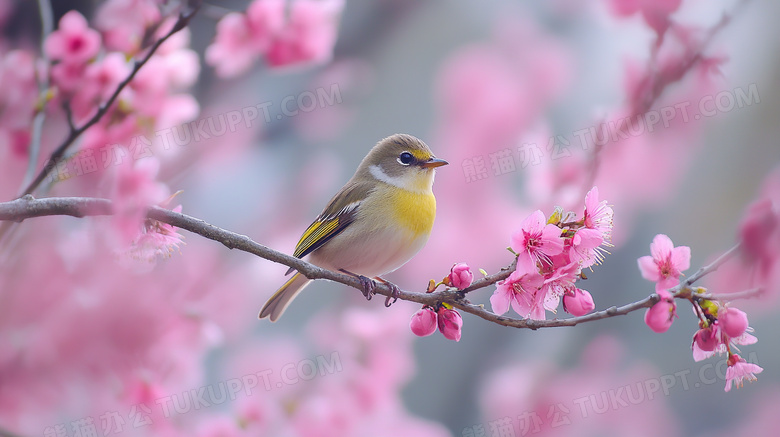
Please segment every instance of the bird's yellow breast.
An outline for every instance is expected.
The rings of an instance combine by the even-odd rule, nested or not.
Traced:
[[[381,199],[381,217],[378,218],[385,227],[389,223],[410,233],[413,239],[431,233],[436,213],[436,201],[432,192],[414,192],[394,187],[382,187],[377,189],[376,199]]]

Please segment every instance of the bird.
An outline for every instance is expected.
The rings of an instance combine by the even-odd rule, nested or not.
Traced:
[[[298,258],[308,257],[310,263],[332,271],[344,273],[359,279],[366,298],[370,300],[376,287],[376,280],[386,284],[393,290],[392,296],[397,300],[399,287],[379,277],[398,269],[416,255],[427,242],[433,227],[436,211],[436,200],[432,190],[436,168],[447,165],[447,161],[437,158],[422,140],[407,134],[394,134],[378,142],[362,160],[353,176],[333,197],[322,212],[302,234],[292,255]],[[260,319],[268,317],[272,322],[278,321],[293,299],[312,281],[297,271],[268,300],[258,315]],[[285,275],[292,273],[296,269],[290,268]],[[385,305],[390,306],[389,296]]]

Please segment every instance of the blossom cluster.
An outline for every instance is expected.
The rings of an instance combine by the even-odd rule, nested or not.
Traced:
[[[749,326],[747,315],[736,307],[703,297],[707,290],[701,286],[694,289],[685,286],[678,294],[689,299],[699,320],[699,330],[694,334],[691,346],[694,360],[699,361],[717,354],[728,354],[725,392],[730,390],[732,386],[740,387],[745,379],[753,381],[763,369],[756,364],[747,362],[737,354],[737,345],[749,345],[757,342],[757,338],[750,333],[754,331]],[[644,278],[656,282],[656,291],[660,299],[645,313],[645,323],[655,332],[660,333],[668,331],[677,315],[675,297],[669,289],[678,285],[679,279],[690,266],[690,249],[686,246],[675,247],[671,239],[663,234],[657,234],[650,246],[652,256],[645,256],[638,259],[638,266]]]
[[[600,201],[598,187],[593,187],[586,195],[583,216],[578,220],[573,212],[564,214],[558,208],[548,220],[540,209],[533,213],[522,222],[519,230],[512,235],[510,249],[517,254],[517,269],[505,280],[497,283],[497,288],[490,299],[493,310],[496,314],[504,314],[510,307],[522,317],[540,320],[545,320],[547,310],[555,313],[561,300],[565,311],[575,316],[585,315],[596,307],[590,292],[576,287],[575,282],[583,277],[582,269],[600,263],[605,252],[604,246],[609,246],[613,224],[613,211],[606,201]]]
[[[444,303],[434,308],[426,304],[411,317],[410,328],[414,334],[422,337],[432,335],[438,329],[447,339],[459,341],[461,337],[462,319],[460,313],[452,308],[449,304]],[[473,274],[469,266],[464,263],[457,263],[451,269],[450,274],[437,283],[431,279],[427,292],[433,292],[440,284],[462,290],[470,286],[473,280]]]
[[[339,18],[344,5],[343,0],[294,0],[290,2],[283,0],[254,0],[244,13],[229,13],[219,21],[215,40],[206,50],[206,62],[215,67],[218,75],[223,78],[234,77],[247,71],[257,59],[263,56],[270,67],[282,67],[306,65],[321,63],[330,59],[337,35]]]

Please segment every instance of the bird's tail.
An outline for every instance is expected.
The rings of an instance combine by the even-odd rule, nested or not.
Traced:
[[[296,272],[284,285],[280,287],[266,303],[258,315],[260,319],[270,316],[270,321],[274,322],[279,319],[291,302],[299,293],[311,281],[301,274]]]

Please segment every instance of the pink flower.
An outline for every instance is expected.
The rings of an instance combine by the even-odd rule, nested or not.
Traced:
[[[439,330],[446,338],[457,342],[461,339],[462,317],[457,311],[441,307],[438,312],[438,326]]]
[[[615,14],[619,16],[629,16],[634,14],[640,12],[647,24],[659,34],[666,30],[669,25],[669,15],[678,9],[683,0],[611,0],[610,3]]]
[[[570,251],[569,253],[571,260],[579,263],[581,268],[586,268],[599,263],[603,260],[603,256],[599,250],[600,246],[604,242],[601,231],[593,229],[583,228],[579,228],[571,239]]]
[[[422,308],[411,317],[410,328],[415,335],[422,337],[428,336],[434,333],[437,327],[437,315],[431,308]]]
[[[247,71],[259,56],[252,41],[251,29],[245,16],[239,13],[229,13],[218,22],[215,41],[206,48],[205,57],[207,63],[216,68],[216,72],[219,77],[228,78],[236,76]]]
[[[182,237],[177,231],[179,229],[171,225],[154,220],[146,219],[141,234],[133,241],[130,248],[125,254],[133,259],[149,262],[153,262],[159,257],[170,257],[173,252],[178,249],[180,244],[183,244]],[[183,206],[179,205],[172,210],[175,212],[181,212]]]
[[[588,291],[576,288],[573,295],[564,295],[563,302],[564,310],[573,315],[574,316],[581,316],[589,313],[595,309],[595,304],[591,295]]]
[[[166,186],[156,180],[160,165],[156,158],[149,157],[135,162],[129,161],[119,167],[113,191],[111,197],[115,214],[112,219],[121,241],[130,243],[136,240],[143,231],[143,224],[145,220],[146,208],[151,205],[161,203],[169,193]]]
[[[564,243],[561,237],[561,229],[554,225],[546,223],[545,217],[541,210],[537,210],[525,219],[521,224],[521,229],[512,234],[511,241],[511,247],[518,255],[518,267],[522,266],[533,268],[537,268],[537,262],[542,262],[550,265],[550,257],[561,253],[564,247]]]
[[[464,263],[460,263],[453,266],[450,274],[448,277],[449,285],[461,290],[466,288],[471,285],[473,279],[473,275],[468,265]]]
[[[674,247],[672,240],[667,236],[663,234],[657,234],[650,246],[652,256],[645,256],[638,259],[638,265],[643,277],[648,280],[656,282],[656,291],[667,289],[677,285],[679,278],[683,271],[689,268],[690,264],[690,248],[686,246]]]
[[[730,307],[721,307],[718,312],[718,322],[723,332],[728,336],[735,339],[745,333],[748,328],[748,319],[746,313],[736,308]]]
[[[344,4],[343,0],[294,0],[290,6],[289,21],[273,41],[267,53],[267,62],[274,67],[278,67],[323,62],[330,59],[338,32],[338,23],[340,14]]]
[[[574,295],[576,288],[574,284],[582,269],[577,261],[562,264],[569,260],[564,256],[560,255],[552,258],[554,270],[544,276],[544,282],[536,297],[537,305],[543,309],[555,313],[562,297],[566,295]],[[543,310],[540,318],[538,312],[536,312],[537,317],[531,318],[545,319]]]
[[[544,278],[536,271],[535,267],[521,266],[519,263],[516,270],[506,279],[497,283],[497,287],[490,299],[493,312],[499,315],[506,313],[511,305],[514,310],[521,316],[539,319],[544,319],[544,306],[536,304],[536,296],[544,282]]]
[[[612,208],[607,205],[607,200],[599,201],[599,194],[598,187],[594,186],[586,195],[585,200],[585,206],[583,216],[583,221],[586,228],[598,231],[604,242],[610,242],[613,225],[613,217],[614,213]]]
[[[146,31],[159,22],[161,18],[159,6],[160,0],[111,0],[102,3],[98,9],[95,18],[96,28],[101,31],[105,45],[109,50],[118,51],[127,54],[134,55],[139,50]]]
[[[725,391],[729,392],[732,386],[732,381],[734,386],[738,388],[742,387],[744,378],[750,381],[754,381],[757,379],[755,375],[762,372],[764,368],[752,363],[748,363],[737,354],[732,354],[728,360],[728,366],[726,373],[726,382]]]
[[[670,292],[664,289],[656,291],[661,298],[661,300],[648,309],[644,318],[645,322],[651,330],[657,333],[662,333],[667,331],[672,324],[674,318],[677,317],[676,312],[676,304]]]
[[[697,362],[710,357],[715,353],[716,348],[722,344],[718,322],[705,329],[700,329],[694,334],[691,347],[694,360]]]
[[[101,40],[99,33],[94,30],[89,28],[86,20],[79,12],[71,10],[60,19],[59,28],[48,36],[44,44],[44,49],[49,58],[69,63],[84,63],[97,55],[100,48]]]
[[[739,233],[743,245],[743,249],[751,261],[755,261],[762,276],[766,276],[774,262],[780,255],[777,235],[780,228],[780,217],[773,201],[767,197],[750,205],[740,224]]]

